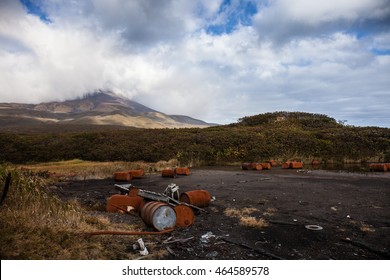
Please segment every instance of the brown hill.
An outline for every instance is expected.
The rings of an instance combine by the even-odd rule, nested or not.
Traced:
[[[196,127],[207,127],[212,125],[202,121],[187,116],[171,115],[167,115],[147,107],[141,104],[115,94],[111,92],[98,91],[94,93],[85,95],[83,98],[61,102],[54,102],[35,104],[7,103],[0,103],[0,127],[4,130],[14,130],[19,128],[34,127],[65,127],[78,126],[78,127],[103,126],[133,127],[142,128],[173,128]]]

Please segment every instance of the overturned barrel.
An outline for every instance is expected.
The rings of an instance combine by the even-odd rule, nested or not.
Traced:
[[[107,203],[106,210],[108,212],[128,212],[134,210],[137,212],[139,212],[141,208],[142,208],[144,204],[144,200],[142,197],[136,196],[130,197],[126,195],[122,195],[118,194],[117,195],[113,195],[109,198]]]
[[[163,177],[168,177],[175,178],[176,176],[176,171],[171,169],[165,169],[161,171],[162,178]]]
[[[289,168],[292,169],[301,169],[303,168],[303,164],[302,162],[292,161],[294,162],[290,162]]]
[[[133,197],[138,196],[139,190],[139,189],[133,186],[131,186],[128,193],[128,196]]]
[[[176,214],[173,208],[171,208],[168,204],[161,202],[153,201],[145,204],[142,209],[140,215],[143,221],[148,225],[154,227],[157,231],[162,231],[166,229],[173,228],[176,224]]]
[[[192,190],[194,191],[189,191],[181,194],[180,199],[181,202],[187,203],[201,208],[209,206],[211,201],[211,196],[209,192],[205,190]]]
[[[278,165],[278,163],[274,160],[270,159],[272,160],[267,161],[271,164],[271,167],[277,167]]]
[[[262,162],[261,165],[262,165],[262,169],[265,170],[270,170],[272,166],[271,165],[269,162]]]
[[[263,168],[262,164],[258,163],[256,163],[255,168],[258,172],[259,171],[263,169]]]
[[[195,216],[193,211],[191,207],[184,205],[178,205],[174,207],[174,210],[176,214],[176,226],[181,227],[186,227],[190,226],[194,224]]]
[[[120,182],[127,182],[131,181],[132,177],[132,176],[129,172],[125,171],[123,172],[115,172],[114,175],[114,180]]]
[[[187,167],[177,167],[175,170],[176,174],[179,175],[184,175],[189,176],[190,174],[190,169]]]
[[[139,179],[143,177],[144,173],[144,169],[136,169],[134,170],[129,170],[128,173],[130,173],[132,177],[132,178],[137,179]]]
[[[384,172],[388,170],[388,168],[386,164],[382,164],[378,163],[380,164],[371,164],[369,165],[370,171],[379,171]]]

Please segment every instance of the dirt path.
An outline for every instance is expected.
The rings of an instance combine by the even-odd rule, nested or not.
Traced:
[[[169,183],[174,183],[179,186],[181,192],[198,189],[206,189],[216,198],[207,209],[207,213],[201,213],[196,216],[194,225],[187,228],[177,228],[171,234],[172,240],[186,240],[169,244],[170,259],[342,259],[390,259],[390,173],[351,173],[319,170],[307,171],[286,170],[279,168],[260,171],[245,171],[238,168],[216,168],[208,169],[200,168],[191,170],[191,175],[174,178],[164,178],[159,174],[148,174],[143,178],[130,182],[136,187],[157,192],[163,192]],[[84,205],[92,209],[105,209],[107,197],[119,193],[114,187],[115,181],[107,179],[64,182],[57,185],[54,191],[61,199],[77,199]],[[261,228],[244,225],[240,222],[240,217],[225,214],[225,210],[229,208],[240,211],[248,207],[246,216],[256,221],[263,219],[268,225]],[[111,214],[110,217],[123,222],[139,222],[139,218],[124,214]],[[157,237],[158,241],[166,240],[167,236]],[[208,238],[200,238],[209,232]],[[307,230],[306,225],[315,225]]]

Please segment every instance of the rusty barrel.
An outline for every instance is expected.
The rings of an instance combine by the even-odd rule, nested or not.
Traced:
[[[253,162],[249,163],[242,163],[242,169],[245,170],[257,170],[256,166],[257,164],[256,162]]]
[[[262,163],[261,163],[263,171],[264,170],[270,170],[271,168],[271,164],[268,162],[264,162]]]
[[[386,164],[371,164],[369,165],[370,171],[380,171],[384,172],[388,170],[388,168]]]
[[[131,186],[128,193],[128,196],[133,197],[138,196],[139,189],[133,186]]]
[[[172,178],[176,177],[176,173],[175,170],[169,169],[165,169],[161,171],[162,177],[172,177]]]
[[[129,172],[125,171],[126,172],[115,172],[114,175],[114,180],[116,181],[127,182],[131,181],[132,177],[132,176]]]
[[[138,169],[134,170],[129,170],[128,173],[130,173],[132,177],[133,178],[138,179],[142,178],[142,177],[144,174],[144,170],[142,169]]]
[[[153,201],[145,204],[142,209],[140,215],[143,221],[148,225],[154,227],[157,231],[162,231],[166,229],[173,228],[176,224],[176,214],[173,208],[167,204],[162,202]]]
[[[289,161],[287,161],[283,163],[282,166],[283,169],[287,169],[290,168],[290,163],[292,162]]]
[[[192,190],[194,191],[189,191],[181,194],[180,199],[181,202],[187,203],[201,208],[209,206],[211,201],[211,196],[209,192],[205,190]]]
[[[299,169],[303,168],[303,163],[301,162],[292,161],[294,162],[290,162],[289,168],[292,169]]]
[[[118,194],[117,195],[113,195],[109,198],[107,203],[106,210],[108,212],[127,212],[133,210],[137,212],[139,212],[142,207],[144,203],[144,199],[142,197],[136,196],[130,197],[126,195],[122,195]]]
[[[269,162],[271,165],[271,167],[277,167],[278,165],[278,163],[274,160],[269,160]]]
[[[184,175],[189,176],[190,174],[190,169],[186,167],[177,167],[175,170],[176,174],[179,175]]]
[[[178,205],[174,207],[174,210],[176,214],[176,226],[181,227],[186,227],[190,226],[194,224],[195,216],[193,211],[191,207],[184,205]]]
[[[255,169],[259,171],[263,169],[263,166],[261,164],[257,163],[256,162]]]

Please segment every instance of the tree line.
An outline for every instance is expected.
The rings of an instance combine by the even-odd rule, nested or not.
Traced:
[[[93,131],[31,133],[25,134],[14,132],[0,133],[0,161],[14,163],[28,163],[78,159],[96,161],[137,161],[156,162],[161,160],[178,159],[182,165],[216,165],[233,163],[245,161],[262,161],[271,159],[284,160],[310,160],[316,158],[324,162],[359,161],[390,161],[390,129],[377,127],[359,127],[347,126],[325,115],[297,112],[276,112],[241,118],[234,124],[204,128],[164,129],[140,129],[136,128],[99,130]]]

